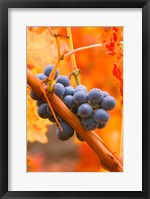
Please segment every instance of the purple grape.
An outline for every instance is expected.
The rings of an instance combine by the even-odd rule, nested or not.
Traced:
[[[47,76],[41,73],[39,74],[37,74],[36,77],[41,80],[43,80],[47,78]]]
[[[78,115],[82,118],[87,118],[91,116],[93,112],[93,109],[91,105],[87,103],[83,103],[85,104],[80,105],[78,109]]]
[[[35,92],[32,90],[31,89],[30,95],[33,100],[40,100],[39,96],[37,96]]]
[[[105,109],[106,110],[112,110],[116,105],[116,101],[114,97],[110,96],[106,96],[102,101],[101,104],[101,108]]]
[[[60,122],[60,124],[62,128],[63,131],[61,132],[59,128],[57,128],[56,135],[60,140],[65,141],[69,139],[69,138],[73,136],[74,132],[74,129],[68,125],[65,121],[61,121],[63,122]]]
[[[88,96],[86,92],[84,91],[77,91],[79,92],[75,92],[73,96],[74,100],[74,102],[78,105],[82,104],[87,102],[88,98]]]
[[[107,122],[109,119],[109,115],[106,110],[102,109],[99,109],[95,110],[95,111],[93,115],[94,120],[99,124],[100,123]]]
[[[93,88],[95,89],[91,89],[88,94],[88,100],[94,105],[95,105],[99,104],[102,100],[104,96],[103,92],[99,89],[97,88]]]
[[[104,128],[107,124],[107,122],[102,122],[98,124],[97,128],[100,129]]]
[[[71,95],[75,94],[74,93],[74,88],[71,86],[66,86],[65,88],[65,92],[64,96]]]
[[[62,84],[64,87],[69,86],[70,82],[69,78],[66,76],[59,76],[56,81],[58,83]]]
[[[53,69],[54,65],[49,65],[45,67],[44,72],[44,76],[45,74],[48,78]],[[56,70],[56,73],[54,78],[55,80],[58,76],[58,70]]]
[[[55,83],[53,86],[54,90],[54,92],[58,97],[62,97],[64,95],[65,91],[65,89],[63,85],[59,83]]]
[[[81,119],[81,122],[84,128],[84,129],[88,130],[92,130],[96,129],[97,125],[96,121],[94,120],[92,116],[91,117],[83,119]]]
[[[48,104],[46,103],[41,104],[38,108],[38,115],[42,118],[44,119],[49,118],[50,115],[47,110]]]
[[[74,99],[72,95],[68,95],[64,97],[63,102],[70,108],[74,108],[76,105],[74,101]]]
[[[75,92],[80,91],[85,91],[86,93],[87,90],[85,86],[83,85],[79,85],[75,88]]]

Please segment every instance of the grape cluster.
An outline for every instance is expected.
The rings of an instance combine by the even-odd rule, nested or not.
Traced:
[[[98,128],[100,129],[105,127],[110,117],[108,113],[108,111],[113,109],[116,105],[116,100],[107,92],[96,88],[90,89],[89,93],[84,85],[79,85],[75,88],[70,85],[70,81],[68,77],[63,75],[59,76],[58,75],[58,70],[57,70],[55,75],[55,79],[56,81],[53,85],[53,91],[66,105],[80,120],[85,130],[90,131],[95,129]],[[37,100],[38,111],[38,115],[42,118],[44,119],[48,119],[52,122],[56,122],[48,105],[48,104],[43,101],[31,90],[30,94],[32,98],[32,99]],[[71,137],[72,137],[74,133],[74,129],[56,113],[57,118],[59,121],[62,128],[62,133],[58,127],[56,133],[57,137],[61,140],[67,140]],[[53,69],[54,65],[48,65],[45,69],[43,74],[39,74],[35,75],[41,80],[43,80],[47,78],[50,74]],[[76,136],[80,141],[84,141],[83,140],[78,133],[77,131]]]

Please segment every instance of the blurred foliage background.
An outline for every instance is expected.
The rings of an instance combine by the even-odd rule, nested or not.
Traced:
[[[93,48],[81,51],[76,53],[76,60],[78,68],[81,69],[81,81],[87,88],[89,90],[95,87],[99,88],[108,92],[115,97],[117,104],[116,109],[109,111],[110,119],[107,126],[103,129],[97,129],[95,131],[115,154],[122,159],[123,140],[122,123],[123,115],[122,117],[123,97],[123,27],[71,27],[72,33],[74,48],[78,48],[84,46],[101,43],[102,47]],[[70,140],[63,142],[56,138],[56,126],[46,119],[46,120],[38,118],[36,102],[32,100],[29,94],[31,89],[27,87],[27,171],[30,172],[75,172],[100,172],[105,171],[101,166],[99,159],[92,149],[84,142],[79,142],[75,135]],[[57,47],[55,39],[50,35],[47,27],[27,27],[27,67],[35,74],[42,73],[45,67],[50,64],[55,64],[57,60]],[[59,75],[69,75],[71,72],[70,58],[67,58],[60,63],[59,68]],[[68,40],[60,38],[61,48],[61,53],[63,54],[69,51]],[[66,27],[52,27],[53,32],[67,35]],[[71,80],[73,86],[75,86],[75,82],[73,78]]]

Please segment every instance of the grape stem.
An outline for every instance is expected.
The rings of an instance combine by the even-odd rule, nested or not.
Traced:
[[[76,70],[72,70],[74,71],[70,73],[69,78],[70,80],[72,75],[73,77],[74,75],[75,81],[76,79],[76,84],[79,85],[81,84],[80,78],[78,78],[79,76],[78,72],[79,74],[80,72],[80,70],[78,69]]]
[[[64,58],[68,57],[77,52],[88,49],[97,47],[101,47],[103,45],[101,44],[91,44],[93,45],[83,46],[85,47],[80,47],[69,52],[64,55]]]
[[[69,47],[70,51],[73,51],[74,49],[72,36],[71,27],[67,27],[67,34],[69,37]],[[72,71],[76,69],[78,69],[77,66],[75,56],[75,54],[71,54],[71,63]]]
[[[81,84],[80,73],[78,68],[76,62],[75,54],[73,53],[69,55],[71,55],[71,63],[72,73],[76,81],[77,85]],[[69,37],[69,45],[70,51],[71,53],[74,49],[72,35],[71,27],[67,27],[67,34]],[[65,58],[65,55],[64,56]]]
[[[75,49],[72,50],[64,55],[63,54],[63,58],[66,58],[73,55],[77,52],[88,49],[97,47],[101,47],[103,45],[101,44],[93,44],[91,45],[82,47]],[[81,84],[80,75],[79,77],[80,71],[77,67],[76,65],[76,70],[75,68],[71,74],[72,75],[74,75],[77,85],[80,85]]]
[[[51,73],[50,74],[49,78],[52,82],[54,80],[55,74],[58,67],[59,63],[61,60],[61,54],[60,45],[59,41],[58,36],[55,32],[54,34],[52,30],[50,27],[48,29],[51,36],[55,38],[57,46],[57,51],[58,55],[56,64],[55,64],[53,69]],[[53,86],[51,84],[48,86]],[[51,90],[51,88],[48,89]]]
[[[43,93],[44,97],[45,97],[46,101],[48,104],[53,116],[56,122],[56,123],[58,126],[61,132],[62,132],[62,128],[57,118],[52,106],[48,97],[47,98],[46,89],[45,91],[44,86],[42,82],[40,88]]]
[[[73,71],[73,75],[76,81],[77,85],[80,85],[81,84],[80,75],[79,77],[80,73],[80,71],[81,70],[77,69]]]
[[[88,49],[96,47],[100,47],[103,45],[101,44],[95,44],[87,46],[82,47],[75,49],[73,49],[73,45],[72,38],[71,29],[69,26],[67,29],[67,32],[69,36],[69,44],[71,51],[67,53],[64,55],[62,56],[65,58],[71,56],[71,63],[73,72],[71,74],[72,76],[73,74],[76,81],[77,85],[80,85],[81,84],[80,75],[80,71],[77,67],[75,57],[74,53],[75,54],[77,52]]]
[[[70,51],[67,53],[61,56],[60,44],[59,41],[58,37],[61,36],[61,37],[65,37],[64,35],[53,33],[52,29],[49,26],[48,30],[49,30],[51,36],[54,37],[55,37],[57,45],[58,55],[57,61],[51,73],[50,74],[49,79],[53,81],[54,79],[55,74],[59,64],[62,59],[63,61],[63,59],[68,57],[71,56],[71,60],[72,74],[74,77],[78,86],[79,85],[81,84],[80,73],[80,71],[77,66],[75,57],[75,53],[79,51],[85,50],[90,48],[99,47],[103,45],[101,44],[95,44],[78,48],[76,49],[74,49],[72,36],[71,27],[67,27],[67,34],[66,38],[70,39],[69,40],[69,45]],[[49,89],[50,91],[51,89],[50,87],[53,85],[49,84]]]
[[[87,132],[83,127],[80,121],[63,102],[61,99],[54,94],[50,93],[51,94],[47,94],[47,96],[54,110],[76,131],[80,135],[83,140],[85,140],[88,145],[93,149],[100,159],[102,165],[104,169],[105,169],[112,172],[122,172],[123,170],[123,166],[121,161],[120,160],[108,147],[99,136],[98,137],[94,131],[89,131]],[[40,86],[41,82],[30,70],[27,70],[27,82],[28,84],[37,95],[44,101],[46,101]],[[44,87],[45,91],[48,89]]]

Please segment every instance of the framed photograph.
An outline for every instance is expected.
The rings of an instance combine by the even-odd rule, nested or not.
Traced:
[[[70,1],[10,0],[4,0],[0,5],[2,16],[0,20],[1,24],[1,42],[2,46],[1,59],[1,118],[0,122],[1,130],[1,146],[0,161],[1,175],[0,194],[1,198],[104,198],[118,197],[123,198],[150,198],[149,183],[150,177],[148,169],[150,164],[149,137],[148,133],[149,127],[149,108],[148,104],[149,98],[149,52],[150,46],[149,39],[150,1],[127,1],[123,0],[117,1]]]

